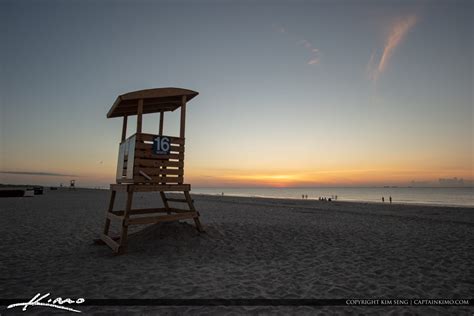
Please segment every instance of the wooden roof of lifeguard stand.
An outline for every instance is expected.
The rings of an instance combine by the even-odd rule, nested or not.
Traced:
[[[154,113],[159,112],[174,111],[182,105],[182,98],[185,97],[185,102],[189,102],[193,98],[198,95],[198,92],[186,89],[178,88],[169,87],[165,88],[160,88],[141,90],[128,93],[118,96],[116,100],[107,114],[107,118],[121,117],[125,116],[138,115],[138,100],[143,99],[143,109],[142,114]]]
[[[118,96],[107,114],[107,118],[123,117],[122,135],[119,150],[119,157],[117,167],[117,183],[110,185],[111,195],[104,228],[99,242],[107,244],[115,253],[122,253],[126,250],[129,225],[147,224],[188,219],[193,219],[199,232],[203,230],[199,220],[199,215],[190,196],[191,184],[184,184],[184,159],[186,103],[198,95],[198,92],[186,89],[168,87],[135,91]],[[163,203],[163,208],[132,209],[133,192],[159,192]],[[180,108],[180,124],[179,137],[163,136],[164,113]],[[142,133],[142,115],[150,113],[160,113],[158,134]],[[123,211],[113,211],[116,192],[127,192],[126,206]],[[109,236],[110,223],[113,218],[121,221],[122,225],[120,237],[113,237]],[[137,115],[136,133],[127,138],[127,117]],[[184,192],[184,198],[168,198],[164,192]],[[173,207],[171,203],[186,203],[189,209],[181,209]],[[157,150],[158,143],[162,144],[165,139],[168,143],[168,150]],[[142,215],[137,218],[133,215]]]

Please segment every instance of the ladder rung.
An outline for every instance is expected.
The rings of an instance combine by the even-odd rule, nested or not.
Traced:
[[[175,202],[188,203],[186,199],[182,199],[170,198],[165,199],[168,201]]]

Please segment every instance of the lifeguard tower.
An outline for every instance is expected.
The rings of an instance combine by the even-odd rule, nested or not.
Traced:
[[[137,225],[150,224],[188,219],[193,219],[198,231],[203,231],[199,219],[199,215],[194,206],[190,195],[191,185],[184,183],[185,120],[186,112],[186,104],[199,93],[191,90],[176,88],[158,88],[131,92],[119,96],[116,100],[107,114],[107,118],[123,117],[123,124],[117,164],[116,183],[110,185],[111,194],[101,241],[109,246],[116,253],[122,253],[126,251],[129,225]],[[132,209],[132,201],[134,192],[159,192],[164,207],[158,208]],[[164,113],[176,110],[180,108],[180,128],[179,137],[163,135]],[[157,134],[142,133],[142,114],[159,113],[159,128]],[[125,209],[114,212],[114,203],[117,192],[123,192],[127,194]],[[128,116],[137,116],[136,132],[132,136],[126,137]],[[120,236],[114,237],[109,236],[111,220],[118,220],[121,224],[121,231]],[[165,192],[183,192],[184,198],[169,198]],[[180,209],[171,207],[169,202],[184,203],[188,209]]]

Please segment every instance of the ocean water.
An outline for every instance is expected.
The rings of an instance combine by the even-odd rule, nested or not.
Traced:
[[[385,197],[385,204],[391,195],[393,203],[462,206],[474,207],[474,188],[470,187],[450,188],[430,188],[396,187],[339,188],[330,187],[300,188],[202,188],[193,186],[191,192],[201,194],[218,195],[222,194],[232,196],[261,197],[279,198],[302,199],[302,195],[308,195],[308,199],[318,199],[319,197],[334,198],[337,194],[337,201],[344,201],[382,202],[382,197]]]

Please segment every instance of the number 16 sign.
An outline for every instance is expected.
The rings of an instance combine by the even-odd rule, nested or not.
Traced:
[[[169,137],[163,136],[158,136],[154,139],[153,144],[153,153],[159,155],[169,155],[170,151],[170,141]]]

